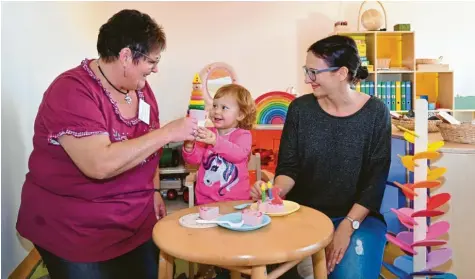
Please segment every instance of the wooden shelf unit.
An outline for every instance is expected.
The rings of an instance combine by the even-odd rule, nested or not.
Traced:
[[[411,81],[411,107],[421,95],[427,95],[429,103],[434,103],[437,109],[444,109],[452,111],[457,111],[454,106],[455,102],[454,95],[454,73],[451,71],[429,72],[416,71],[415,38],[415,31],[365,31],[363,32],[338,32],[337,34],[351,37],[356,40],[363,40],[366,45],[366,57],[375,70],[369,70],[370,74],[365,81],[374,83],[366,86],[374,87],[373,94],[379,97],[378,92],[378,86],[385,86],[379,82]],[[389,69],[377,69],[382,65],[378,65],[378,59],[384,59],[391,58]],[[407,109],[402,110],[402,106],[395,106],[390,103],[388,108],[392,111],[403,112],[407,112]],[[359,87],[356,88],[363,92],[363,89]]]

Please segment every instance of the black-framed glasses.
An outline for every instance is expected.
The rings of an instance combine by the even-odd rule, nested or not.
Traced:
[[[316,75],[320,73],[325,72],[335,71],[339,69],[341,67],[331,67],[323,69],[317,70],[319,69],[308,68],[305,66],[302,67],[305,75],[306,75],[311,79],[309,80],[315,81],[316,79]]]

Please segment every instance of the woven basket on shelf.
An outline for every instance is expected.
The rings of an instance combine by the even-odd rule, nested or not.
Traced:
[[[392,119],[392,123],[397,127],[398,126],[414,131],[415,129],[415,122],[413,118],[409,119]],[[437,124],[443,122],[440,120],[428,120],[428,132],[431,133],[439,132],[439,128],[438,128]],[[399,130],[404,131],[402,130],[398,128]]]
[[[455,125],[444,123],[439,123],[438,125],[440,132],[442,136],[445,141],[460,143],[469,144],[475,144],[475,124],[467,123],[463,123],[459,125]]]

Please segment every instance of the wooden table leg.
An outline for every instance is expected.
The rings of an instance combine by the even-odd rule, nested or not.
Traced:
[[[173,279],[173,263],[174,259],[173,258],[162,251],[160,251],[159,262],[159,272],[158,279]]]
[[[241,273],[237,271],[231,270],[231,279],[241,279]]]
[[[326,259],[325,254],[325,250],[324,248],[312,255],[312,261],[313,265],[314,277],[316,279],[327,279],[328,273],[327,275]]]
[[[190,279],[194,279],[195,271],[194,273],[194,268],[195,264],[193,262],[189,262],[189,272],[188,276],[189,274],[188,278]]]
[[[267,279],[267,270],[265,265],[263,266],[256,266],[252,267],[251,275],[251,279]]]

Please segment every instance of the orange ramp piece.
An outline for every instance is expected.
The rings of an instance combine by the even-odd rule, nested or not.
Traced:
[[[441,182],[437,180],[427,180],[423,181],[417,182],[413,184],[413,188],[427,188],[429,189],[437,187],[441,185]]]
[[[414,172],[414,168],[417,166],[418,166],[414,161],[413,156],[409,155],[404,155],[406,156],[397,155],[400,157],[402,165],[407,169],[410,171]]]
[[[413,157],[413,160],[423,159],[427,159],[432,160],[439,158],[440,154],[440,153],[433,151],[423,151],[425,152],[420,152],[416,153]]]
[[[415,195],[416,196],[417,196],[417,192],[416,194],[411,186],[413,185],[411,184],[402,184],[396,181],[392,182],[401,189],[406,197],[407,198],[413,200]]]

